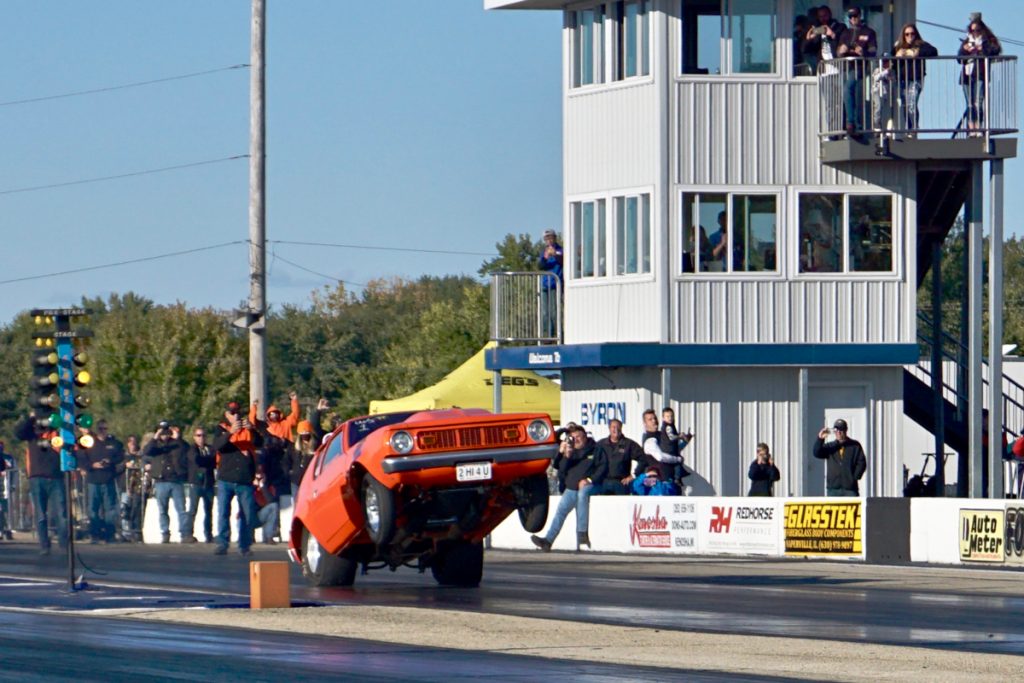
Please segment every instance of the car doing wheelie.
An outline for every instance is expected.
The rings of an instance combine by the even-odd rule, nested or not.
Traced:
[[[451,409],[375,415],[353,419],[342,424],[325,440],[307,470],[296,496],[289,546],[290,555],[314,586],[351,585],[358,569],[391,568],[407,565],[430,571],[441,585],[478,586],[483,571],[483,538],[516,510],[526,531],[537,532],[545,525],[548,509],[547,468],[557,449],[549,416],[542,414],[493,414],[479,409]]]

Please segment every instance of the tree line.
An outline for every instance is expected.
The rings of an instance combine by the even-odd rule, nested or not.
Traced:
[[[401,397],[433,384],[480,349],[489,337],[489,295],[487,282],[464,274],[436,277],[376,279],[358,293],[340,283],[313,291],[306,305],[285,305],[272,309],[266,318],[268,401],[287,406],[287,393],[297,391],[305,410],[320,397],[329,398],[334,416],[344,419],[366,413],[371,400]],[[165,419],[184,426],[218,422],[228,401],[248,402],[248,331],[233,327],[234,312],[176,304],[161,305],[131,291],[102,298],[85,296],[79,303],[94,312],[82,326],[95,332],[86,349],[92,382],[85,391],[92,400],[88,412],[107,419],[110,429],[120,437],[152,431],[157,422]],[[37,329],[27,310],[0,328],[0,434],[11,453],[23,451],[13,440],[15,422],[27,413],[33,344],[31,334]],[[496,246],[496,256],[479,267],[480,277],[500,270],[535,270],[541,244],[528,235],[509,235]]]

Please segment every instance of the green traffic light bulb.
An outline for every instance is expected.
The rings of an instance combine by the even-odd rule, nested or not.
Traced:
[[[59,413],[52,413],[47,420],[49,427],[55,429],[59,429],[62,425],[62,421],[61,417]]]
[[[92,428],[94,421],[93,416],[88,413],[82,413],[76,418],[76,422],[78,426],[88,429]]]

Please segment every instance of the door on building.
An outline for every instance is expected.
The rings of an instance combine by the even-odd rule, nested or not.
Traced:
[[[868,385],[818,385],[810,384],[809,389],[809,398],[808,421],[805,437],[807,449],[804,459],[803,496],[825,496],[825,461],[813,458],[813,446],[820,430],[826,426],[831,430],[836,419],[844,419],[848,424],[850,437],[861,442],[867,452],[871,452],[867,441],[870,433],[867,406]],[[834,440],[834,431],[826,438],[826,442]]]

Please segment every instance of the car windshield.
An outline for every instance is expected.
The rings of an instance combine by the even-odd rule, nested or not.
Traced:
[[[405,412],[368,416],[350,421],[348,428],[348,447],[351,447],[363,440],[365,437],[382,427],[400,423],[405,421],[415,412]]]

